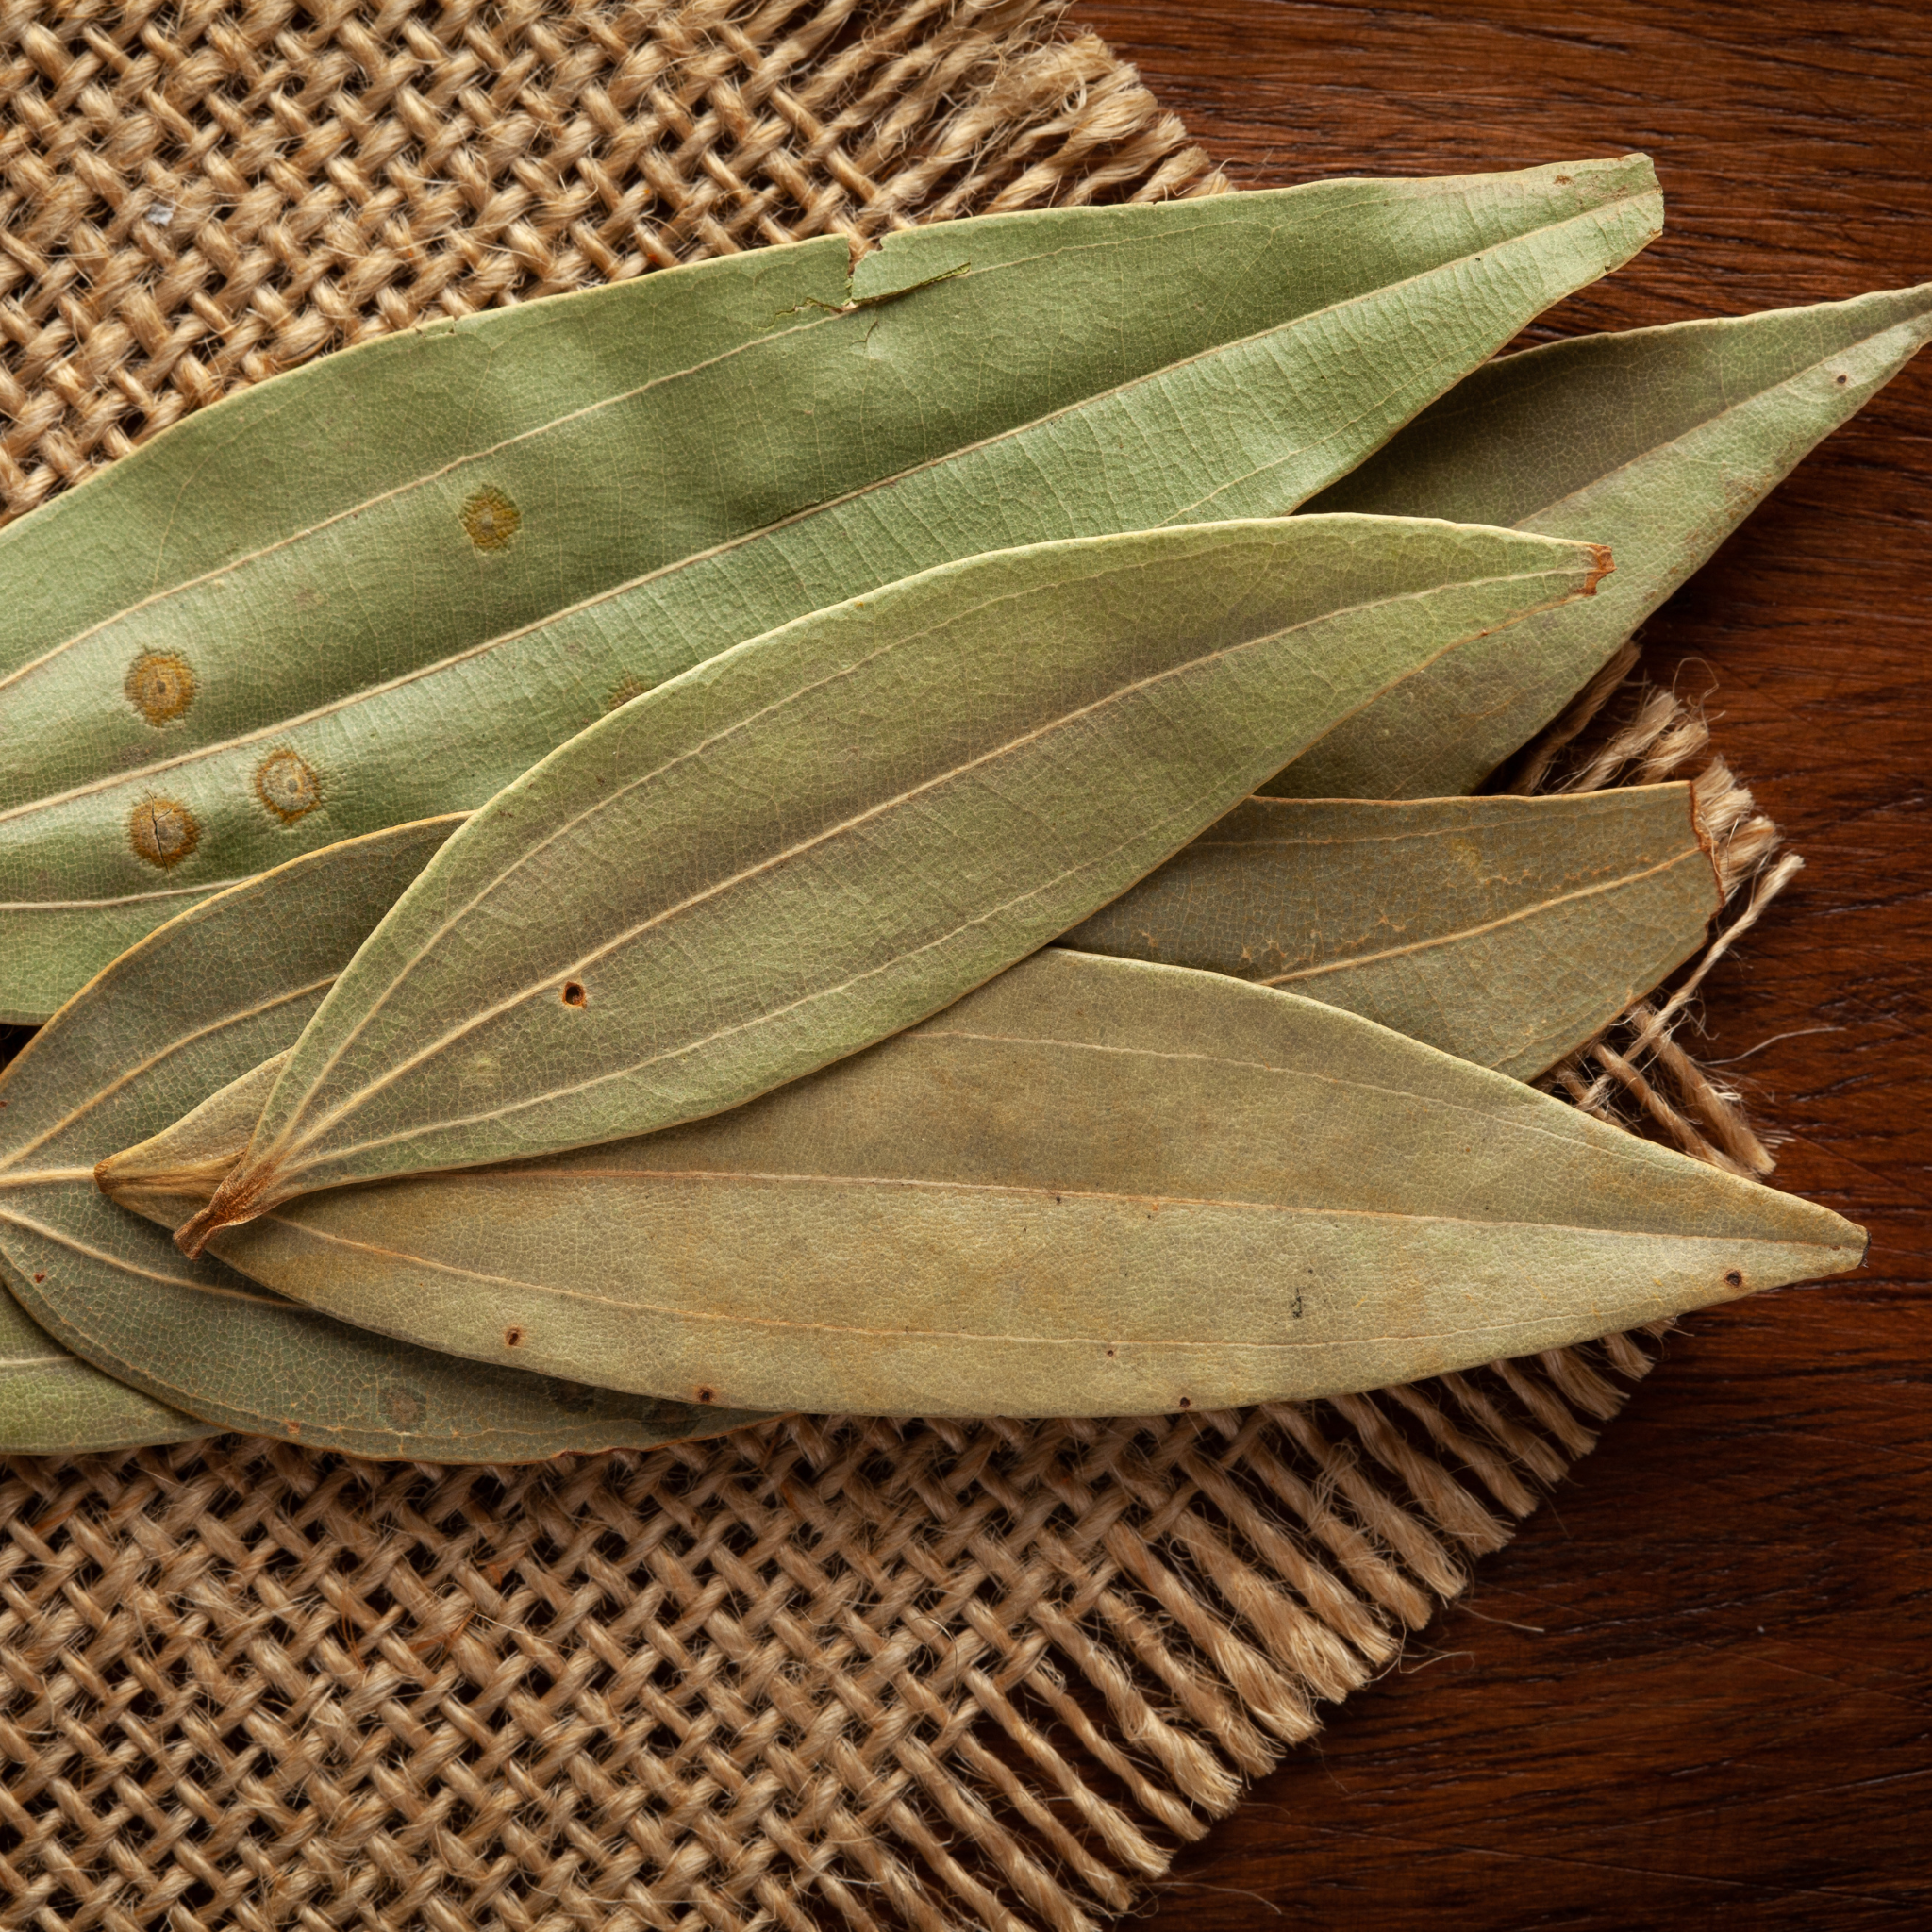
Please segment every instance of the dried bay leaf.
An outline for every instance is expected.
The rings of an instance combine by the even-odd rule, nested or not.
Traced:
[[[447,820],[392,830],[303,858],[208,901],[146,937],[64,1008],[0,1076],[0,1251],[25,1312],[60,1345],[149,1397],[223,1428],[259,1431],[358,1455],[444,1460],[530,1460],[566,1450],[652,1444],[748,1420],[470,1362],[351,1328],[258,1288],[217,1262],[188,1263],[162,1231],[104,1197],[93,1184],[95,1163],[160,1127],[293,1040],[340,965],[457,822]]]
[[[1339,517],[1211,525],[1011,550],[935,570],[748,641],[622,708],[549,757],[466,822],[373,933],[302,1035],[270,1098],[246,1158],[178,1238],[192,1255],[209,1231],[307,1191],[394,1174],[513,1158],[655,1129],[731,1107],[916,1022],[1046,942],[1139,879],[1377,691],[1469,637],[1591,588],[1608,559],[1594,547],[1443,523]]]
[[[1640,1141],[1535,1091],[1333,1008],[1221,975],[1048,948],[916,1028],[732,1112],[654,1135],[527,1162],[315,1192],[214,1236],[215,1250],[249,1275],[348,1320],[488,1360],[518,1359],[678,1398],[867,1413],[1053,1415],[1210,1408],[1371,1388],[1571,1342],[1754,1291],[1856,1267],[1864,1236],[1836,1214]]]
[[[173,1229],[209,1201],[245,1150],[288,1057],[286,1048],[227,1083],[159,1132],[96,1163],[92,1178],[102,1192],[122,1206]]]
[[[748,637],[937,563],[1036,540],[1288,510],[1346,470],[1551,302],[1620,263],[1656,234],[1661,210],[1648,161],[1637,157],[1507,175],[1419,181],[1338,181],[1183,203],[984,218],[894,235],[847,279],[842,241],[764,250],[424,329],[341,353],[206,409],[0,535],[0,1017],[37,1021],[139,934],[215,888],[308,849],[415,817],[476,806],[610,705]]]
[[[1457,1056],[1527,1080],[1593,1036],[1699,947],[1723,899],[1715,869],[1699,835],[1689,784],[1672,783],[1547,798],[1493,797],[1399,802],[1257,798],[1245,801],[1138,886],[1063,937],[1070,948],[1221,972],[1340,1006]]]
[[[1475,373],[1309,508],[1474,520],[1605,542],[1617,556],[1617,575],[1591,607],[1544,614],[1503,639],[1481,641],[1386,696],[1265,791],[1291,796],[1420,797],[1468,791],[1550,720],[1818,441],[1851,417],[1932,338],[1932,283],[1840,302],[1563,341],[1501,359]]]
[[[186,1441],[214,1433],[210,1425],[154,1401],[76,1357],[31,1322],[13,1294],[19,1276],[0,1257],[0,1454],[77,1455]]]
[[[1699,833],[1690,784],[1674,782],[1568,797],[1495,797],[1410,802],[1245,800],[1164,865],[1058,941],[1069,949],[1226,974],[1339,1006],[1474,1063],[1527,1079],[1590,1038],[1699,946],[1723,899],[1715,868]],[[207,1203],[244,1153],[288,1054],[258,1065],[153,1138],[101,1163],[95,1179],[117,1201],[172,1228]]]

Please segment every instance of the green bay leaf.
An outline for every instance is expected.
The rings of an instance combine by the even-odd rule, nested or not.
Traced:
[[[653,1443],[727,1427],[749,1417],[651,1400],[460,1359],[355,1329],[260,1289],[217,1262],[188,1263],[162,1231],[105,1197],[94,1185],[95,1163],[161,1127],[291,1041],[361,938],[455,825],[446,821],[396,828],[301,858],[210,900],[148,936],[65,1007],[0,1076],[0,1253],[25,1314],[58,1344],[140,1393],[219,1427],[262,1432],[363,1456],[447,1460],[532,1460],[565,1451]]]
[[[1699,835],[1689,784],[1670,783],[1555,798],[1493,797],[1398,802],[1257,798],[1244,802],[1141,883],[1064,936],[1069,948],[1225,973],[1344,1008],[1466,1059],[1527,1080],[1575,1050],[1699,947],[1723,899],[1714,867]]]
[[[466,822],[370,937],[303,1033],[267,1105],[247,1156],[180,1239],[192,1255],[209,1230],[320,1186],[511,1158],[644,1131],[729,1108],[919,1020],[1053,939],[1143,875],[1377,691],[1467,638],[1591,588],[1607,559],[1591,546],[1445,523],[1341,517],[1233,523],[1029,547],[942,567],[746,642],[622,708],[541,762]]]
[[[353,1322],[488,1360],[514,1358],[674,1398],[886,1414],[1118,1414],[1300,1399],[1384,1385],[1555,1346],[1858,1263],[1864,1236],[1834,1213],[1644,1142],[1526,1087],[1329,1006],[1217,974],[1048,948],[916,1028],[735,1111],[660,1133],[528,1162],[314,1192],[214,1236],[215,1250],[252,1277]]]
[[[761,251],[424,329],[345,352],[211,407],[0,536],[0,1019],[38,1020],[139,934],[219,886],[336,840],[483,801],[608,708],[750,636],[935,564],[1029,541],[1288,510],[1340,475],[1553,301],[1624,261],[1657,231],[1660,207],[1648,161],[1635,157],[1490,176],[1332,182],[1185,203],[982,218],[893,236],[847,278],[841,240]]]
[[[1544,614],[1504,637],[1477,641],[1382,699],[1266,790],[1290,796],[1420,797],[1469,791],[1549,721],[1820,440],[1845,422],[1932,337],[1932,283],[1840,302],[1563,341],[1501,359],[1475,373],[1308,508],[1474,520],[1604,542],[1615,553],[1617,573],[1591,606]]]

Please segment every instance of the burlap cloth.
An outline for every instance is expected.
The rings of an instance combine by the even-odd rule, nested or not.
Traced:
[[[238,1438],[73,1462],[14,1457],[0,1492],[0,1924],[54,1927],[1083,1927],[1120,1910],[1336,1700],[1380,1671],[1580,1454],[1648,1361],[1633,1339],[1595,1345],[1320,1406],[1109,1422],[783,1422],[711,1442],[518,1470],[374,1466]],[[590,285],[715,252],[1052,202],[1212,192],[1224,184],[1097,39],[1061,30],[1054,0],[426,4],[0,2],[0,492],[17,513],[235,386],[419,318]],[[1733,1108],[1667,1037],[1710,955],[1664,1008],[1641,1007],[1558,1075],[1558,1088],[1734,1168],[1770,1165]],[[1624,662],[1518,769],[1518,788],[1587,787],[1678,770],[1702,751],[1703,727],[1667,696],[1633,690],[1591,723]],[[1714,767],[1699,789],[1741,909],[1722,947],[1789,875],[1747,797]]]

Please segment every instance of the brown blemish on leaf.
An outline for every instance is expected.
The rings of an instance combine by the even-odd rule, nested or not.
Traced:
[[[506,1348],[514,1350],[522,1345],[525,1338],[525,1332],[521,1326],[511,1325],[504,1331],[503,1341]]]
[[[315,809],[321,801],[321,789],[318,774],[312,767],[293,750],[283,748],[271,753],[257,769],[254,785],[260,802],[283,823],[292,823]]]
[[[139,803],[130,813],[128,827],[129,844],[139,858],[161,870],[169,870],[189,857],[198,844],[202,829],[192,811],[180,801],[155,797]]]
[[[1744,1285],[1744,1278],[1740,1271],[1731,1270],[1726,1273],[1724,1276],[1725,1285],[1734,1290],[1741,1290]]]
[[[1610,547],[1604,545],[1590,545],[1593,554],[1591,572],[1580,594],[1593,597],[1602,579],[1613,572],[1615,567]]]
[[[461,523],[473,545],[479,551],[499,551],[508,548],[520,527],[522,515],[515,503],[496,488],[489,487],[477,491],[467,500],[460,512]]]
[[[708,1405],[715,1402],[715,1391],[708,1386],[699,1386],[695,1391],[695,1401],[701,1405]]]
[[[421,1424],[425,1411],[425,1400],[419,1392],[404,1385],[395,1384],[383,1391],[383,1407],[396,1428],[405,1432],[413,1430]]]
[[[565,1005],[575,1008],[582,1008],[587,1002],[587,991],[580,982],[572,981],[566,983],[561,991],[561,1000]]]
[[[129,667],[123,685],[125,696],[152,726],[160,727],[185,713],[194,698],[196,684],[192,670],[184,658],[175,654],[148,652],[138,656]]]

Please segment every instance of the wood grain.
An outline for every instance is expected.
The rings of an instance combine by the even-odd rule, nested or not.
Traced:
[[[1597,1449],[1500,1557],[1481,1564],[1474,1593],[1176,1866],[1151,1924],[1166,1932],[1276,1926],[1368,1927],[1899,1926],[1932,1910],[1932,1061],[1926,1046],[1932,911],[1932,358],[1812,458],[1647,629],[1646,670],[1708,694],[1717,742],[1810,862],[1764,926],[1710,982],[1702,1050],[1736,1074],[1760,1119],[1787,1135],[1777,1179],[1870,1224],[1874,1245],[1861,1274],[1696,1318]],[[1668,235],[1626,271],[1545,318],[1534,337],[1831,298],[1932,277],[1932,12],[1907,5],[1480,5],[1081,1],[1074,19],[1106,35],[1241,186],[1330,175],[1504,167],[1641,147],[1655,156],[1669,203]]]

